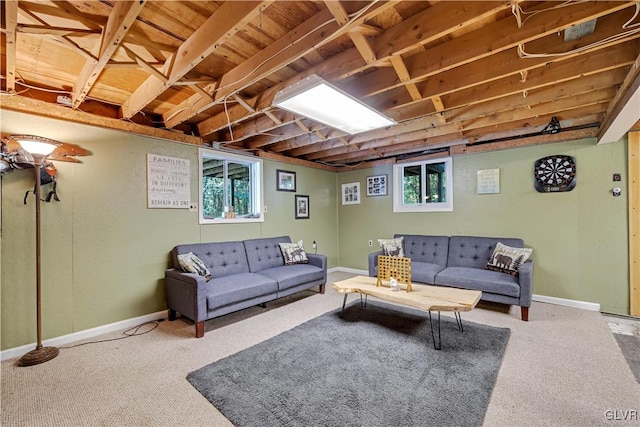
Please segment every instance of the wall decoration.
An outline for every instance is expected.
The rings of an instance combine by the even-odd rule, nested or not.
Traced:
[[[567,192],[573,190],[576,185],[576,166],[574,157],[563,155],[552,155],[537,160],[534,165],[534,183],[535,189],[539,192]]]
[[[500,193],[500,171],[499,167],[494,169],[477,170],[477,194],[496,194]]]
[[[179,208],[188,209],[190,206],[190,160],[147,153],[147,172],[148,208]]]
[[[295,195],[295,219],[309,219],[310,215],[309,196],[307,195]]]
[[[277,173],[277,191],[283,191],[296,192],[296,173],[291,171],[279,170],[278,168]]]
[[[360,204],[360,184],[361,183],[357,182],[352,183],[342,184],[342,205]]]
[[[384,175],[370,176],[366,178],[366,196],[383,196],[387,195],[388,175]]]

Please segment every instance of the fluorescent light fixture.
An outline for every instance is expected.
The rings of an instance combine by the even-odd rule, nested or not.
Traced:
[[[313,74],[299,82],[280,91],[275,96],[273,105],[341,130],[349,134],[353,134],[385,127],[396,124],[396,122],[379,113],[370,107],[328,83],[317,75]]]

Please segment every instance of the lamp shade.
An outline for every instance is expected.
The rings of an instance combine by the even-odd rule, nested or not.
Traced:
[[[45,156],[51,154],[58,146],[62,145],[60,142],[42,137],[30,135],[13,135],[11,138],[20,144],[23,149],[33,155],[40,155]]]

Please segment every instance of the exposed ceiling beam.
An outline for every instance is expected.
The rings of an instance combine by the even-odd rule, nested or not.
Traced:
[[[630,67],[629,71],[612,102],[605,116],[603,125],[598,135],[598,144],[603,143],[608,143],[617,141],[632,128],[636,122],[640,120],[640,56],[638,56]]]
[[[16,63],[16,32],[18,12],[18,1],[4,1],[4,14],[6,30],[5,35],[5,65],[6,75],[5,90],[10,93],[15,93]]]
[[[155,76],[151,76],[122,104],[122,117],[130,118],[140,111],[165,91],[174,83],[180,80],[188,72],[260,14],[261,10],[274,0],[261,1],[225,2],[181,45],[175,53],[168,58],[161,72],[168,77],[167,81],[158,80]]]
[[[136,0],[134,1],[119,1],[114,4],[113,9],[103,29],[99,40],[94,49],[93,54],[97,56],[97,61],[87,60],[75,83],[72,98],[72,108],[78,108],[88,94],[109,61],[122,42],[124,37],[131,27],[136,18],[146,4],[147,0]]]
[[[393,6],[397,1],[375,3],[362,14],[343,26],[339,26],[335,21],[332,14],[329,10],[322,11],[292,30],[283,37],[268,46],[257,54],[225,74],[221,79],[220,87],[214,95],[214,100],[204,99],[197,96],[193,97],[167,113],[172,118],[164,120],[167,127],[172,127],[215,105],[223,103],[227,97],[262,79],[303,56],[363,23],[368,17]]]
[[[518,28],[513,17],[507,18],[439,45],[407,58],[405,62],[412,82],[417,82],[453,69],[491,56],[497,53],[514,48],[521,44],[548,36],[573,25],[615,12],[635,4],[631,2],[586,2],[567,7],[560,13],[541,13],[533,16],[522,28]],[[349,83],[349,94],[359,98],[366,98],[408,83],[398,81],[395,70],[386,68],[379,69]]]
[[[201,138],[164,129],[150,127],[123,120],[104,117],[34,99],[21,96],[7,96],[2,98],[2,108],[9,110],[21,112],[28,114],[51,118],[93,126],[123,131],[132,133],[175,142],[196,145],[202,145],[202,140]]]
[[[368,39],[379,62],[386,60],[393,54],[399,54],[415,48],[416,40],[420,43],[428,43],[450,34],[456,29],[477,21],[496,12],[511,8],[508,4],[501,2],[459,2],[454,10],[447,6],[447,2],[441,2],[423,11],[392,27],[374,39]],[[326,77],[331,80],[344,78],[361,70],[367,65],[362,58],[358,50],[354,47],[334,56],[291,79],[267,89],[261,96],[259,109],[269,107],[273,98],[278,91],[299,81],[310,74],[317,74]],[[230,124],[225,113],[220,113],[198,123],[198,130],[200,135],[208,135]],[[248,116],[247,112],[239,108],[232,108],[228,112],[232,124]]]

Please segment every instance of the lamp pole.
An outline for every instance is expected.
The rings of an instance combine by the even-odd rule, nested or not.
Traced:
[[[43,159],[47,155],[56,147],[46,140],[48,147],[44,147],[45,154],[33,148],[30,151],[34,159],[35,181],[35,187],[34,191],[36,200],[36,311],[37,333],[37,344],[35,349],[22,356],[18,361],[18,366],[31,366],[46,362],[56,357],[59,353],[59,349],[55,347],[46,347],[42,345],[41,299],[41,281],[42,277],[41,270],[41,213],[40,209],[41,205],[41,187],[40,176]],[[31,137],[26,141],[32,141],[36,137]],[[20,141],[22,146],[24,141]]]

